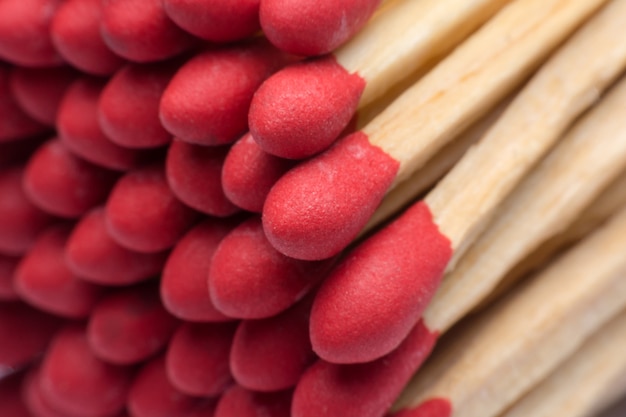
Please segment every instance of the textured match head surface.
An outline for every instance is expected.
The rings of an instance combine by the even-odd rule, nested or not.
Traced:
[[[379,417],[385,414],[400,394],[410,379],[430,353],[437,339],[437,335],[429,331],[420,320],[398,348],[380,359],[367,363],[347,365],[334,364],[321,360],[309,367],[296,386],[291,413],[291,417],[328,417],[352,415],[362,417]]]
[[[175,136],[187,142],[208,145],[219,145],[233,142],[245,133],[248,123],[248,111],[253,94],[262,82],[275,71],[287,63],[289,58],[261,39],[241,44],[210,50],[200,53],[183,65],[171,80],[162,97],[160,107],[160,117],[164,127]]]
[[[178,324],[178,320],[169,314],[163,307],[159,297],[157,283],[150,282],[136,287],[130,287],[110,294],[97,303],[88,320],[87,335],[89,345],[96,356],[108,362],[123,365],[138,363],[145,360],[166,346],[171,336]]]
[[[191,48],[197,41],[189,34],[178,27],[164,12],[161,0],[102,0],[102,6],[100,24],[100,31],[105,44],[114,52],[120,56],[135,62],[152,62],[170,58]]]
[[[312,262],[290,258],[275,250],[266,238],[259,217],[253,217],[231,231],[220,243],[214,254],[208,276],[209,292],[215,306],[226,315],[239,318],[263,318],[272,316],[285,310],[297,302],[325,276],[332,261]]]
[[[233,338],[237,323],[187,323],[182,324],[177,330],[170,341],[166,355],[166,370],[171,384],[186,395],[215,397],[219,395],[232,384],[233,380],[229,366],[229,357]]]
[[[312,297],[308,296],[293,307],[278,315],[269,318],[257,320],[245,320],[240,323],[234,338],[230,358],[230,366],[234,377],[238,384],[248,389],[262,392],[283,390],[294,386],[308,366],[313,362],[316,357],[312,350],[308,332],[308,323]]]
[[[69,87],[60,104],[56,123],[59,139],[73,152],[80,157],[92,163],[109,169],[124,171],[138,166],[145,158],[139,151],[121,146],[111,141],[103,132],[98,122],[98,101],[105,83],[97,78],[83,77],[75,80]]]
[[[100,21],[102,13],[102,0],[65,0],[56,11],[51,24],[51,34],[54,45],[63,58],[73,66],[89,74],[104,76],[111,74],[123,65],[125,61],[109,49],[105,44],[100,33]]]
[[[230,42],[250,37],[260,29],[259,16],[259,6],[260,0],[212,0],[208,2],[204,0],[163,0],[163,6],[166,13],[178,26],[200,38],[214,42]]]
[[[24,171],[20,166],[11,168],[0,169],[0,252],[6,255],[20,255],[26,252],[34,243],[40,231],[52,222],[52,217],[32,204],[23,190],[22,182]]]
[[[348,40],[365,25],[382,0],[347,0],[338,2],[334,0],[320,0],[313,2],[306,0],[263,0],[260,5],[260,20],[263,31],[271,42],[279,48],[293,54],[307,56],[322,55],[332,51]]]
[[[69,415],[78,415],[86,417],[103,417],[116,414],[123,409],[133,373],[132,368],[113,365],[100,360],[90,351],[85,330],[81,325],[68,325],[56,335],[43,360],[39,381],[39,385],[43,398],[54,408]]]
[[[83,318],[89,315],[102,294],[102,287],[90,283],[73,274],[64,261],[64,250],[71,228],[66,223],[52,226],[41,232],[31,249],[22,259],[15,273],[15,286],[22,299],[42,310],[68,318]]]
[[[277,180],[288,170],[293,167],[296,162],[271,155],[261,149],[249,132],[236,142],[230,149],[224,161],[221,174],[221,180],[224,193],[228,199],[238,206],[248,211],[260,213],[268,193]]]
[[[64,61],[53,46],[50,31],[51,21],[62,0],[3,0],[0,4],[0,57],[15,64],[28,67],[46,67],[60,65]]]
[[[317,260],[332,257],[349,245],[367,223],[395,178],[399,163],[380,149],[370,144],[366,135],[361,132],[356,132],[342,139],[325,152],[297,166],[288,172],[277,182],[268,195],[263,210],[263,226],[269,240],[276,249],[288,256],[308,260]]]
[[[215,147],[190,144],[176,138],[171,144],[168,151],[166,161],[166,173],[168,183],[172,191],[182,202],[199,211],[212,216],[225,217],[240,211],[240,209],[225,196],[221,181],[223,164],[229,149],[225,146]]]
[[[249,118],[250,130],[254,138],[262,149],[271,154],[284,158],[301,159],[314,155],[328,148],[340,135],[348,125],[356,111],[361,94],[365,86],[365,81],[357,74],[350,74],[331,56],[292,65],[280,70],[265,81],[255,94],[250,107]]]
[[[18,368],[28,364],[44,352],[53,335],[57,332],[63,321],[58,317],[47,314],[20,301],[8,302],[0,302],[0,337],[2,341],[0,345],[0,362],[4,366]]]
[[[64,414],[57,410],[49,404],[41,393],[40,384],[40,371],[39,366],[33,366],[28,371],[22,384],[21,395],[30,413],[23,416],[26,417],[30,417],[34,416],[39,417],[66,417]],[[0,404],[3,402],[0,398]],[[0,407],[0,413],[3,411]]]
[[[452,414],[452,406],[449,400],[444,398],[434,398],[425,401],[416,407],[408,409],[403,409],[388,415],[388,417],[450,417]]]
[[[420,202],[411,207],[400,217],[363,242],[347,255],[322,285],[313,305],[311,316],[310,331],[313,348],[321,358],[334,363],[355,363],[372,361],[394,350],[412,329],[429,303],[438,287],[452,252],[449,240],[439,232],[426,203]]]
[[[161,276],[161,299],[166,309],[175,316],[185,320],[200,322],[216,322],[233,320],[216,309],[210,298],[207,278],[213,255],[220,241],[231,230],[235,222],[210,218],[195,226],[180,239],[172,250],[163,269]]]
[[[12,67],[0,62],[0,115],[0,144],[9,143],[19,139],[21,141],[30,136],[43,133],[49,130],[50,128],[38,122],[26,114],[20,106],[15,98],[10,85]],[[0,159],[4,158],[3,154]]]
[[[76,156],[59,140],[55,138],[42,145],[31,157],[26,166],[24,177],[24,188],[27,195],[33,203],[43,210],[60,217],[75,218],[80,216],[96,206],[104,202],[119,175],[113,171],[95,165]]]
[[[152,148],[162,146],[170,143],[172,136],[163,127],[159,119],[159,104],[161,97],[173,75],[181,64],[177,59],[166,62],[148,65],[136,64],[128,64],[115,73],[107,83],[99,99],[98,110],[99,123],[103,131],[111,140],[119,145],[132,148]]]
[[[236,385],[225,392],[221,397],[217,405],[214,417],[290,417],[290,407],[292,396],[292,390],[281,391],[264,393],[248,390],[240,386]]]
[[[146,363],[137,374],[130,390],[127,401],[127,407],[130,415],[134,417],[213,417],[216,401],[212,398],[199,398],[186,395],[175,388],[169,381],[166,371],[165,357],[162,355]]]
[[[154,165],[128,172],[120,179],[112,190],[107,201],[105,209],[105,218],[110,236],[119,244],[129,249],[145,253],[158,252],[171,248],[178,240],[195,222],[198,216],[196,212],[182,203],[174,196],[167,183],[164,170],[161,165]]]
[[[39,122],[51,126],[55,125],[58,108],[66,90],[77,77],[77,72],[70,67],[64,66],[49,68],[33,68],[15,67],[11,74],[10,87],[15,98],[23,110],[31,117]]]
[[[143,253],[132,251],[118,244],[108,235],[103,208],[97,208],[83,216],[75,226],[68,240],[65,250],[65,259],[68,266],[74,273],[91,282],[109,286],[122,286],[137,283],[160,273],[167,257],[167,252]]]
[[[0,254],[0,302],[19,300],[19,296],[14,288],[13,279],[16,268],[21,259],[19,256],[12,256]]]

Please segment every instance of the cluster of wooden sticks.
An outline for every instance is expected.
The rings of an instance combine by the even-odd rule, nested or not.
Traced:
[[[10,417],[433,417],[593,416],[626,392],[626,0],[355,0],[351,1],[259,0],[0,0],[0,415]]]

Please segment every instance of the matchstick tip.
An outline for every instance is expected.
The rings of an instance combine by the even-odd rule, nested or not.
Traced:
[[[402,409],[389,415],[388,417],[450,417],[452,414],[452,406],[449,400],[444,398],[432,398],[421,403],[416,407]]]
[[[353,117],[366,82],[357,74],[350,74],[331,56],[289,66],[268,78],[255,93],[250,107],[249,118],[250,131],[261,148],[271,154],[288,159],[303,159],[325,150],[337,139]]]

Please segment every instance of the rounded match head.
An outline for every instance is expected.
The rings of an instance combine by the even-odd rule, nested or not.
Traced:
[[[74,228],[68,240],[65,250],[65,259],[68,267],[76,274],[93,283],[108,286],[122,286],[134,284],[143,281],[160,273],[167,257],[168,252],[142,253],[130,250],[121,246],[110,237],[107,230],[104,210],[100,207],[84,215]]]
[[[125,60],[111,51],[105,44],[100,32],[100,21],[102,17],[102,0],[65,0],[57,9],[51,24],[51,35],[53,43],[57,50],[68,63],[84,72],[95,75],[102,76],[110,75],[123,65]]]
[[[331,56],[327,57],[292,65],[280,70],[265,81],[256,92],[250,106],[249,119],[250,130],[254,138],[262,149],[269,153],[280,157],[294,159],[303,159],[327,149],[340,135],[349,124],[355,113],[366,82],[357,74],[350,74]]]
[[[197,220],[199,214],[179,201],[171,191],[167,183],[164,170],[161,165],[153,165],[128,172],[122,177],[111,191],[105,207],[105,217],[108,231],[111,237],[119,244],[131,250],[148,253],[159,252],[171,248]]]
[[[335,363],[355,363],[372,361],[389,353],[401,343],[417,322],[436,291],[452,253],[450,241],[439,232],[425,203],[421,202],[411,207],[400,217],[373,235],[350,252],[332,272],[322,285],[315,299],[311,313],[310,334],[314,351],[324,360]]]
[[[170,383],[166,371],[165,357],[163,355],[147,362],[139,371],[134,380],[127,399],[128,413],[134,417],[213,417],[216,401],[212,398],[201,398],[189,396],[179,391]]]
[[[291,417],[308,417],[352,415],[362,417],[379,417],[385,415],[411,378],[431,352],[438,336],[426,328],[420,321],[397,349],[380,359],[367,363],[347,365],[333,364],[320,359],[307,369],[297,385],[294,393]]]
[[[116,172],[98,166],[76,156],[59,140],[55,138],[42,145],[31,157],[26,166],[23,183],[26,194],[33,203],[43,210],[57,216],[76,219],[94,207],[104,202],[118,177]]]
[[[309,296],[291,308],[280,314],[269,318],[257,320],[245,320],[241,322],[235,334],[230,356],[230,366],[234,377],[238,384],[250,390],[266,392],[283,390],[293,387],[310,364],[314,361],[316,357],[312,350],[308,330],[308,323],[312,297]]]
[[[285,256],[273,248],[266,239],[259,217],[252,217],[231,231],[220,243],[214,254],[208,276],[209,292],[214,305],[225,314],[232,317],[254,319],[269,317],[279,313],[293,305],[324,278],[333,260],[318,262],[302,261]]]
[[[126,288],[110,294],[98,302],[89,318],[87,328],[87,337],[90,348],[96,356],[107,362],[122,365],[128,365],[142,362],[165,347],[179,322],[165,310],[160,301],[157,283],[151,282],[139,286]]]
[[[101,129],[98,120],[98,101],[105,83],[98,78],[82,77],[75,80],[69,87],[60,104],[56,125],[59,137],[62,143],[78,156],[96,165],[113,170],[125,171],[138,166],[145,158],[139,151],[118,145],[110,140]]]
[[[98,110],[99,123],[103,131],[112,141],[121,146],[132,148],[154,148],[169,144],[173,138],[163,127],[159,119],[159,104],[161,97],[173,75],[178,68],[179,62],[175,60],[162,63],[146,65],[136,64],[129,64],[118,70],[107,83],[99,99]]]
[[[0,363],[5,367],[21,368],[35,361],[41,354],[45,352],[51,339],[64,322],[59,317],[47,314],[20,301],[6,302],[0,303],[0,335],[2,342],[0,346]]]
[[[117,366],[101,361],[90,351],[85,330],[81,325],[68,325],[57,334],[43,359],[39,376],[39,383],[40,393],[47,403],[55,409],[68,415],[77,415],[87,417],[103,417],[114,415],[123,409],[133,374],[133,368]]]
[[[221,181],[222,168],[229,148],[223,146],[217,147],[190,144],[176,138],[171,144],[168,151],[166,161],[166,173],[168,183],[173,193],[183,202],[189,206],[203,213],[214,216],[221,217],[229,216],[240,211],[240,208],[235,205],[225,196]]]
[[[321,0],[313,2],[306,0],[263,0],[260,5],[260,20],[263,31],[270,41],[280,49],[296,55],[311,56],[329,53],[347,41],[365,25],[382,0],[347,0],[339,2],[332,0]]]
[[[102,0],[102,6],[100,24],[100,31],[105,44],[118,55],[131,61],[140,62],[151,62],[163,60],[177,55],[189,49],[197,42],[192,36],[178,27],[164,12],[161,0]]]
[[[6,255],[20,255],[25,253],[31,248],[40,232],[53,221],[53,217],[41,210],[31,203],[24,191],[22,184],[24,173],[23,167],[18,166],[10,168],[0,169],[0,252]]]
[[[176,331],[169,344],[166,355],[166,369],[169,380],[175,388],[188,395],[204,397],[213,397],[218,396],[234,382],[229,367],[229,358],[234,332],[238,324],[234,322],[229,323],[183,323]]]
[[[361,132],[356,132],[342,139],[324,153],[302,163],[286,173],[273,187],[267,197],[263,210],[263,225],[268,239],[277,250],[290,257],[306,260],[318,260],[332,257],[349,245],[367,223],[395,178],[399,163],[377,147],[370,144],[366,135]]]
[[[260,0],[213,0],[209,2],[201,0],[163,0],[163,7],[167,15],[180,27],[198,37],[213,42],[230,42],[250,37],[260,30],[259,16],[259,6]]]
[[[15,67],[11,74],[10,86],[13,94],[16,100],[23,110],[31,117],[41,123],[51,126],[55,126],[57,114],[61,101],[67,89],[76,78],[78,74],[75,70],[70,67],[64,66],[49,68],[33,68]]]
[[[47,67],[61,65],[63,60],[54,47],[50,34],[51,21],[57,9],[64,0],[3,0],[0,4],[0,58],[20,66],[31,67]]]
[[[268,193],[277,180],[296,163],[293,161],[273,156],[262,150],[249,133],[236,142],[230,149],[224,161],[221,174],[222,186],[225,196],[237,206],[248,211],[260,213]]]
[[[19,300],[19,296],[14,287],[14,273],[21,258],[17,256],[9,256],[4,254],[0,254],[0,302]]]
[[[236,384],[223,394],[218,402],[214,417],[256,417],[260,416],[269,417],[290,417],[290,407],[292,395],[292,390],[281,391],[264,393],[248,390]]]
[[[0,115],[0,144],[9,143],[16,141],[24,141],[29,137],[49,131],[50,128],[38,122],[29,116],[27,114],[18,103],[12,91],[10,78],[11,78],[12,67],[0,62]]]
[[[287,57],[267,43],[260,39],[243,44],[206,51],[198,54],[183,65],[173,78],[163,94],[160,105],[160,117],[164,127],[173,135],[187,142],[206,145],[220,145],[234,142],[247,131],[248,111],[253,94],[263,81],[275,71],[287,63]]]
[[[57,410],[49,404],[41,393],[40,384],[40,369],[38,365],[30,368],[23,381],[21,389],[21,396],[26,406],[30,412],[30,414],[25,414],[24,417],[66,417],[66,415],[60,411]],[[2,412],[1,407],[0,412]]]
[[[209,218],[194,227],[182,237],[171,251],[161,275],[161,299],[166,309],[175,316],[185,320],[196,322],[219,322],[233,320],[216,309],[210,298],[207,278],[213,255],[220,241],[234,227],[234,222]]]
[[[66,223],[52,226],[40,233],[35,243],[28,253],[23,257],[15,273],[15,287],[22,299],[44,311],[64,317],[75,319],[85,318],[90,314],[103,292],[103,288],[88,282],[77,276],[68,268],[64,260],[64,250],[71,228]]]

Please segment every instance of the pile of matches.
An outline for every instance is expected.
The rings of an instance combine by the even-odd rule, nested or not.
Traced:
[[[0,0],[0,417],[591,417],[626,393],[626,0]]]

